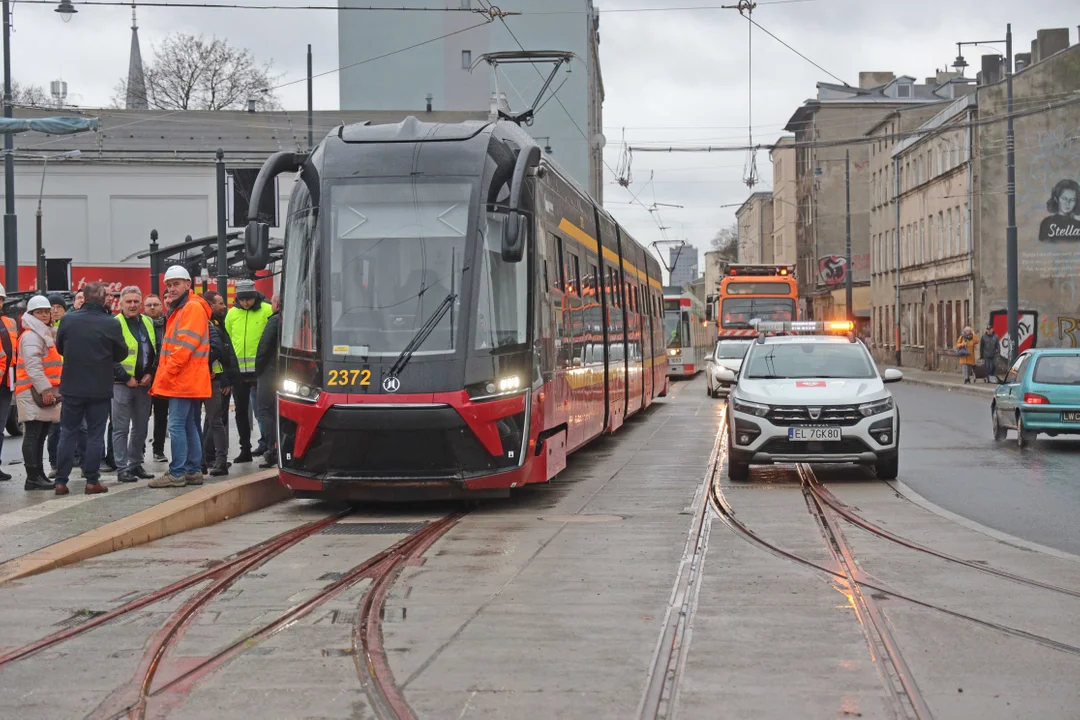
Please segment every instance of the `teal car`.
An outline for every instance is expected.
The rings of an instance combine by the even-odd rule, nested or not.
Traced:
[[[1004,381],[996,390],[991,408],[994,440],[1004,440],[1009,429],[1016,430],[1018,445],[1022,448],[1031,444],[1040,432],[1052,437],[1062,434],[1080,434],[1080,349],[1032,349],[1021,354],[1010,369]]]

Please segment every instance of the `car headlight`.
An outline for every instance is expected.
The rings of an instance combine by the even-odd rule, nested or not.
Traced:
[[[287,378],[282,381],[281,393],[291,398],[307,402],[316,402],[321,392],[319,388],[301,383],[291,379]]]
[[[865,417],[868,417],[890,411],[894,408],[894,403],[892,397],[888,397],[881,400],[863,404],[858,407],[859,412]]]
[[[735,411],[753,415],[759,417],[764,417],[769,411],[769,406],[762,404],[733,399],[733,408]]]

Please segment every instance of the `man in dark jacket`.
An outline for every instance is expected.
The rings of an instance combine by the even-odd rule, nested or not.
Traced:
[[[152,397],[152,407],[154,422],[152,449],[154,462],[169,462],[164,453],[165,441],[167,436],[168,412],[168,399],[161,397]],[[166,319],[162,299],[158,294],[150,293],[145,296],[143,303],[144,314],[151,319],[156,333],[156,347],[161,348],[165,331]]]
[[[230,338],[224,326],[224,320],[228,309],[223,297],[215,291],[207,291],[203,297],[211,307],[210,332],[210,354],[209,359],[212,381],[212,396],[205,403],[204,451],[203,456],[204,466],[210,465],[205,472],[212,476],[227,476],[230,463],[227,458],[228,444],[227,414],[230,392],[234,383],[242,382],[234,349]]]
[[[278,383],[278,354],[281,341],[281,295],[275,295],[272,302],[273,313],[268,319],[259,343],[255,361],[255,373],[258,378],[256,414],[262,434],[268,441],[268,448],[259,467],[268,468],[278,465],[276,395]]]
[[[996,365],[997,359],[1000,353],[1000,342],[992,326],[987,326],[984,334],[980,339],[979,347],[981,357],[984,363],[986,374],[985,382],[990,383],[996,381]]]
[[[68,480],[72,467],[78,430],[85,418],[87,427],[87,447],[83,462],[83,473],[87,480],[86,494],[108,492],[98,479],[104,443],[104,435],[113,396],[114,365],[128,357],[128,350],[120,325],[106,308],[106,288],[101,282],[91,282],[83,288],[85,301],[82,307],[69,313],[59,327],[56,339],[56,349],[65,358],[60,389],[62,398],[61,425],[56,483],[57,494],[66,494]]]

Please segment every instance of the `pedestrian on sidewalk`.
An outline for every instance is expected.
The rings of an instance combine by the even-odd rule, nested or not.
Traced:
[[[152,397],[152,403],[154,423],[152,443],[153,462],[169,462],[164,453],[164,448],[167,432],[168,398]],[[163,303],[160,296],[153,293],[148,293],[144,300],[143,310],[145,315],[151,319],[155,330],[157,348],[161,349],[164,336],[166,320]]]
[[[957,354],[964,378],[964,384],[968,384],[975,378],[975,353],[976,341],[971,326],[966,326],[955,344]]]
[[[2,327],[0,327],[0,373],[0,429],[0,456],[2,458],[3,436],[10,413],[13,396],[13,390],[14,384],[13,375],[16,365],[19,333],[15,320],[2,315]],[[10,481],[12,476],[0,469],[0,481]],[[6,298],[6,290],[0,284],[0,307]]]
[[[997,378],[996,367],[997,359],[1000,353],[1000,341],[991,325],[988,325],[983,336],[981,337],[979,342],[980,354],[984,364],[986,376],[985,381],[989,383],[993,382]]]
[[[202,402],[210,397],[212,392],[209,363],[209,330],[210,306],[200,297],[191,291],[191,276],[183,266],[173,265],[165,275],[169,309],[159,365],[152,388],[153,395],[169,398],[169,432],[172,458],[167,471],[147,484],[152,488],[182,487],[188,484],[199,485],[203,483],[201,434],[198,422]]]
[[[57,332],[56,349],[63,357],[63,373],[60,390],[64,400],[60,414],[61,432],[59,443],[56,488],[57,495],[65,495],[74,458],[78,433],[85,420],[87,439],[82,468],[86,483],[85,494],[105,493],[107,489],[100,481],[100,466],[104,449],[105,433],[113,397],[114,364],[127,358],[128,349],[119,324],[106,307],[107,295],[105,284],[93,281],[82,289],[85,299],[83,306],[66,315]]]
[[[49,490],[55,488],[43,471],[43,455],[50,424],[60,420],[61,404],[57,388],[60,384],[63,362],[56,348],[56,331],[51,324],[52,313],[49,299],[36,294],[29,301],[21,322],[25,331],[20,338],[15,380],[15,390],[20,418],[24,426],[22,450],[26,475],[24,490]]]
[[[114,393],[112,405],[113,438],[119,481],[128,483],[154,477],[143,468],[146,438],[153,401],[149,393],[158,360],[158,346],[152,320],[141,313],[142,299],[141,289],[136,286],[127,286],[121,292],[121,313],[117,316],[127,347],[128,356],[114,367]]]
[[[210,305],[212,314],[210,324],[210,363],[212,394],[205,404],[206,414],[203,451],[204,467],[212,463],[205,471],[212,476],[223,476],[228,474],[230,464],[228,460],[228,404],[233,383],[242,382],[231,340],[224,326],[224,322],[228,309],[224,298],[216,291],[207,291],[203,297]]]
[[[252,421],[253,411],[257,406],[257,375],[255,371],[255,362],[260,340],[272,311],[271,306],[257,290],[253,280],[241,280],[236,283],[236,299],[234,307],[228,310],[225,321],[225,328],[232,341],[242,379],[233,389],[233,395],[240,448],[240,453],[233,461],[237,463],[251,462],[254,455],[259,455],[266,451],[268,439],[264,434],[253,454],[251,446]]]
[[[281,338],[281,295],[275,295],[272,302],[273,313],[266,324],[257,352],[255,367],[258,380],[258,404],[256,412],[259,419],[260,429],[264,437],[270,438],[269,445],[260,468],[269,468],[278,465],[277,449],[277,417],[278,357]]]

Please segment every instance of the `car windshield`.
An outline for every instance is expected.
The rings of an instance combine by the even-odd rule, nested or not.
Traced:
[[[472,185],[464,183],[410,182],[390,183],[350,183],[332,187],[331,285],[332,341],[335,353],[365,356],[397,356],[450,296],[458,296],[414,354],[421,355],[452,353],[455,349],[455,327],[460,325],[460,295]]]
[[[717,359],[743,359],[751,343],[743,341],[720,341],[717,346],[713,356]]]
[[[1043,384],[1080,385],[1080,355],[1062,355],[1060,356],[1046,356],[1039,358],[1035,366],[1033,377],[1034,382]]]
[[[876,378],[876,373],[862,345],[847,343],[776,343],[757,347],[744,365],[744,376],[751,379],[803,379],[808,378],[823,379],[838,378],[849,379]]]

